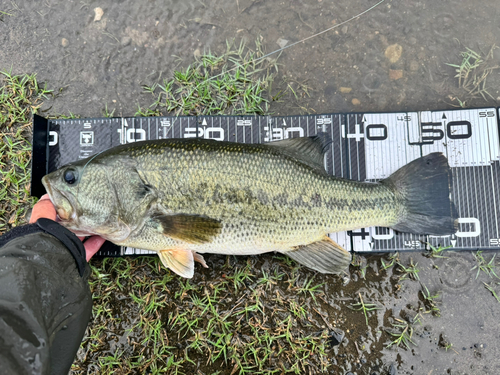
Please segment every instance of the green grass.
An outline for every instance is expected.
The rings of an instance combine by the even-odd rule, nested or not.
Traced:
[[[372,303],[365,303],[360,292],[358,294],[360,302],[350,305],[349,308],[356,311],[362,311],[365,317],[365,319],[367,327],[369,326],[368,321],[368,313],[375,310],[381,309],[381,307],[376,304]]]
[[[437,247],[437,248],[428,243],[427,244],[428,248],[426,253],[425,255],[430,258],[448,258],[440,254],[442,253],[442,252],[452,247],[451,245],[446,247]]]
[[[114,116],[115,109],[114,108],[111,112],[108,110],[108,106],[106,102],[105,107],[102,113],[104,117],[106,117],[110,118]]]
[[[2,183],[0,187],[0,234],[9,229],[26,221],[26,214],[36,200],[29,195],[30,187],[31,138],[32,130],[31,122],[33,113],[37,112],[43,101],[51,92],[44,85],[40,85],[35,75],[14,75],[9,71],[0,71],[0,171]]]
[[[425,313],[430,313],[436,317],[440,317],[441,315],[440,309],[437,306],[437,302],[440,297],[440,293],[438,292],[431,293],[425,285],[422,285],[422,289],[420,291],[422,297],[424,301],[424,304],[426,309]]]
[[[366,273],[368,265],[365,257],[354,254],[353,254],[351,262],[351,265],[357,268],[358,275],[363,279],[367,278],[366,277]]]
[[[313,298],[317,293],[313,277],[291,282],[294,288],[270,305],[268,295],[268,279],[283,287],[294,275],[294,268],[283,265],[263,270],[255,266],[255,258],[251,258],[243,268],[234,267],[205,282],[198,273],[193,280],[181,279],[169,271],[159,267],[158,257],[140,257],[142,258],[105,259],[92,266],[91,288],[94,296],[93,317],[81,349],[88,354],[86,360],[78,361],[72,366],[75,373],[83,373],[89,364],[98,364],[101,373],[108,374],[118,371],[130,373],[157,373],[164,371],[169,374],[194,374],[198,368],[202,373],[213,373],[214,369],[230,369],[235,374],[301,374],[313,369],[318,372],[326,371],[329,366],[327,355],[327,330],[318,332],[316,326],[310,323],[311,308],[319,308],[319,302]]]
[[[438,340],[438,348],[443,349],[447,352],[447,351],[451,349],[452,350],[457,354],[459,354],[453,348],[452,349],[453,345],[443,333],[441,333]]]
[[[497,301],[498,302],[500,303],[500,298],[497,294],[495,290],[492,286],[488,284],[483,282],[483,285],[484,283],[486,289],[490,291]],[[498,285],[500,283],[497,283],[497,287]]]
[[[413,326],[407,321],[402,319],[396,318],[394,323],[392,323],[392,329],[386,330],[387,333],[395,339],[387,344],[388,348],[392,346],[399,346],[410,350],[410,345],[416,345],[412,338],[414,330]],[[419,322],[418,316],[415,322]]]
[[[383,258],[379,259],[381,260],[381,268],[382,270],[386,270],[392,267],[399,262],[399,253],[395,253],[388,256],[388,263],[385,262]]]
[[[496,254],[494,254],[492,258],[488,261],[483,257],[483,251],[478,251],[473,253],[473,256],[477,263],[471,270],[477,269],[476,275],[476,279],[477,279],[481,271],[482,271],[490,277],[494,277],[498,278],[498,277],[495,272],[495,268],[496,268],[494,261]]]
[[[308,86],[298,83],[279,83],[285,87],[274,96],[270,93],[279,67],[276,59],[267,59],[255,60],[265,54],[258,39],[253,49],[248,47],[243,42],[238,45],[228,41],[225,50],[220,56],[209,51],[200,56],[196,62],[180,70],[175,71],[172,78],[151,84],[142,86],[144,91],[151,94],[154,102],[147,108],[138,107],[136,116],[155,116],[161,114],[188,115],[218,115],[269,114],[270,101],[283,100],[291,96],[297,99],[302,95],[307,95]]]
[[[419,278],[418,274],[420,271],[417,267],[418,263],[414,264],[412,259],[410,259],[410,264],[406,266],[398,262],[399,269],[398,270],[403,273],[402,274],[400,278],[400,280],[410,279],[415,280],[419,280]]]
[[[316,300],[316,294],[321,293],[322,293],[321,288],[324,284],[324,283],[314,285],[313,283],[314,281],[314,277],[308,279],[308,277],[305,277],[304,281],[300,282],[298,278],[295,285],[297,285],[293,290],[300,294],[302,294],[309,295],[315,302]]]
[[[487,77],[495,70],[500,68],[499,64],[495,62],[493,55],[494,49],[497,48],[494,44],[487,54],[481,54],[467,47],[466,50],[460,53],[462,60],[459,64],[446,64],[455,68],[456,73],[455,78],[458,78],[458,87],[460,91],[455,98],[462,108],[467,106],[467,102],[472,99],[481,97],[486,100],[495,98],[487,91]],[[463,97],[463,100],[458,97],[459,95]]]

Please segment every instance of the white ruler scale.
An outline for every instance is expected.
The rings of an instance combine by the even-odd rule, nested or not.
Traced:
[[[108,148],[141,140],[195,137],[246,143],[261,143],[296,137],[311,136],[321,132],[327,132],[333,141],[325,157],[325,167],[328,173],[341,177],[364,181],[376,181],[387,177],[400,167],[426,154],[439,151],[447,156],[452,170],[454,186],[453,198],[459,214],[459,229],[454,235],[439,237],[398,233],[386,228],[375,227],[331,234],[332,239],[348,250],[363,252],[397,251],[422,249],[429,243],[434,246],[453,246],[456,250],[500,249],[500,204],[496,195],[500,182],[500,151],[498,110],[493,108],[411,112],[306,115],[281,117],[271,116],[212,116],[184,117],[109,118],[49,120],[36,116],[35,121],[33,154],[34,166],[32,183],[34,195],[39,195],[41,176],[79,158],[84,158]],[[99,254],[103,256],[135,255],[149,253],[142,250],[111,247]],[[48,155],[43,141],[36,142],[38,134],[44,134],[48,142]],[[44,171],[34,170],[37,165]]]

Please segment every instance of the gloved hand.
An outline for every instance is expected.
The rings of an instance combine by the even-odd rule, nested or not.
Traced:
[[[40,218],[46,218],[57,222],[57,213],[50,199],[48,194],[44,194],[40,199],[33,207],[32,214],[29,222],[34,223]],[[99,250],[102,245],[106,240],[99,236],[92,236],[83,243],[85,248],[86,254],[86,260],[89,261],[92,257]],[[86,237],[77,237],[83,241]]]
[[[105,240],[97,236],[84,246],[81,241],[71,232],[55,222],[57,218],[56,212],[48,197],[44,198],[33,207],[32,224],[16,227],[0,236],[0,374],[67,374],[75,357],[91,315],[92,297],[89,287],[88,278],[91,270],[85,259],[92,257]]]

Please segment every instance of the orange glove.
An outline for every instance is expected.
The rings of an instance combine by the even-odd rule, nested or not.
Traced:
[[[47,193],[40,198],[40,200],[33,206],[32,214],[29,222],[34,223],[40,218],[47,218],[56,221],[57,215],[56,211]],[[88,240],[83,243],[86,251],[86,258],[88,262],[95,254],[106,240],[99,236],[91,236]],[[82,240],[86,237],[77,237]]]

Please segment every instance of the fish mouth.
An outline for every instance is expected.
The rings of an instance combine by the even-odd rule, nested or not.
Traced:
[[[73,207],[69,199],[65,197],[63,193],[57,189],[52,187],[47,176],[42,177],[42,182],[48,194],[50,199],[56,210],[58,217],[59,221],[66,222],[72,219],[74,211]]]

